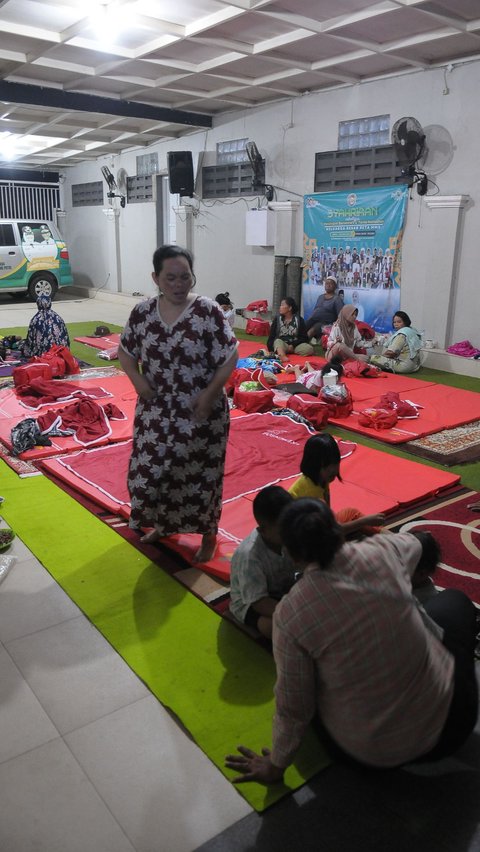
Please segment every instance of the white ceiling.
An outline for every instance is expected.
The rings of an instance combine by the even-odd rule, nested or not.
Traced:
[[[216,114],[295,97],[305,92],[352,85],[363,80],[480,58],[480,0],[387,0],[373,4],[365,0],[147,0],[13,0],[0,0],[0,166],[62,169],[79,162],[181,136],[204,127]],[[90,16],[102,5],[109,28],[108,44],[99,40]],[[114,105],[90,100],[91,96],[110,99]],[[6,158],[9,144],[16,155],[13,161]]]

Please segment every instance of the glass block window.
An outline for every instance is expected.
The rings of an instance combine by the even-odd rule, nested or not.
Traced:
[[[159,169],[158,153],[151,153],[147,154],[136,156],[136,172],[137,176],[149,176],[158,173]]]
[[[217,151],[217,165],[236,163],[248,162],[248,157],[245,148],[248,138],[238,139],[217,143],[216,147]]]
[[[338,150],[348,150],[362,148],[366,148],[383,145],[388,145],[390,141],[390,115],[375,116],[339,122],[338,143]]]

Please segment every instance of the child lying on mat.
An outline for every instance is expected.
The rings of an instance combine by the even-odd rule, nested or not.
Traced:
[[[336,373],[336,382],[343,376],[344,371],[340,359],[333,358],[331,362],[327,362],[320,370],[313,368],[307,361],[303,367],[296,365],[292,367],[297,382],[304,385],[306,389],[317,394],[324,384],[324,379],[325,375],[331,372]]]
[[[340,451],[337,443],[331,435],[324,433],[311,436],[305,444],[300,469],[302,474],[290,488],[289,493],[296,499],[303,497],[310,497],[320,499],[330,507],[330,495],[329,484],[337,478],[341,481],[340,470]],[[385,518],[384,514],[364,515],[357,509],[351,508],[346,508],[339,511],[335,516],[346,538],[352,537],[356,538],[360,535],[371,535],[380,531],[379,526],[384,523]]]
[[[257,527],[238,547],[233,555],[231,563],[231,595],[230,610],[237,620],[257,629],[262,635],[270,639],[272,635],[272,621],[273,613],[281,597],[289,591],[295,580],[295,571],[292,560],[282,550],[278,528],[278,520],[283,508],[292,502],[292,497],[280,486],[267,486],[258,493],[253,502],[253,512]]]

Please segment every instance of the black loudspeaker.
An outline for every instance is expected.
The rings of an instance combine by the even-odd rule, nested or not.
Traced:
[[[167,154],[170,194],[176,194],[192,197],[194,192],[194,183],[192,151],[181,151],[179,152],[168,152]]]

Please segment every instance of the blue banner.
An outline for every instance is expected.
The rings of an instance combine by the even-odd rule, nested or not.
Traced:
[[[303,282],[303,315],[308,319],[320,294],[324,292],[323,281],[330,275],[337,279],[337,291],[344,290],[344,304],[353,303],[358,309],[358,319],[368,323],[382,334],[392,330],[392,316],[400,307],[401,263],[401,250],[408,189],[407,184],[345,191],[318,193],[304,196],[304,259]]]

